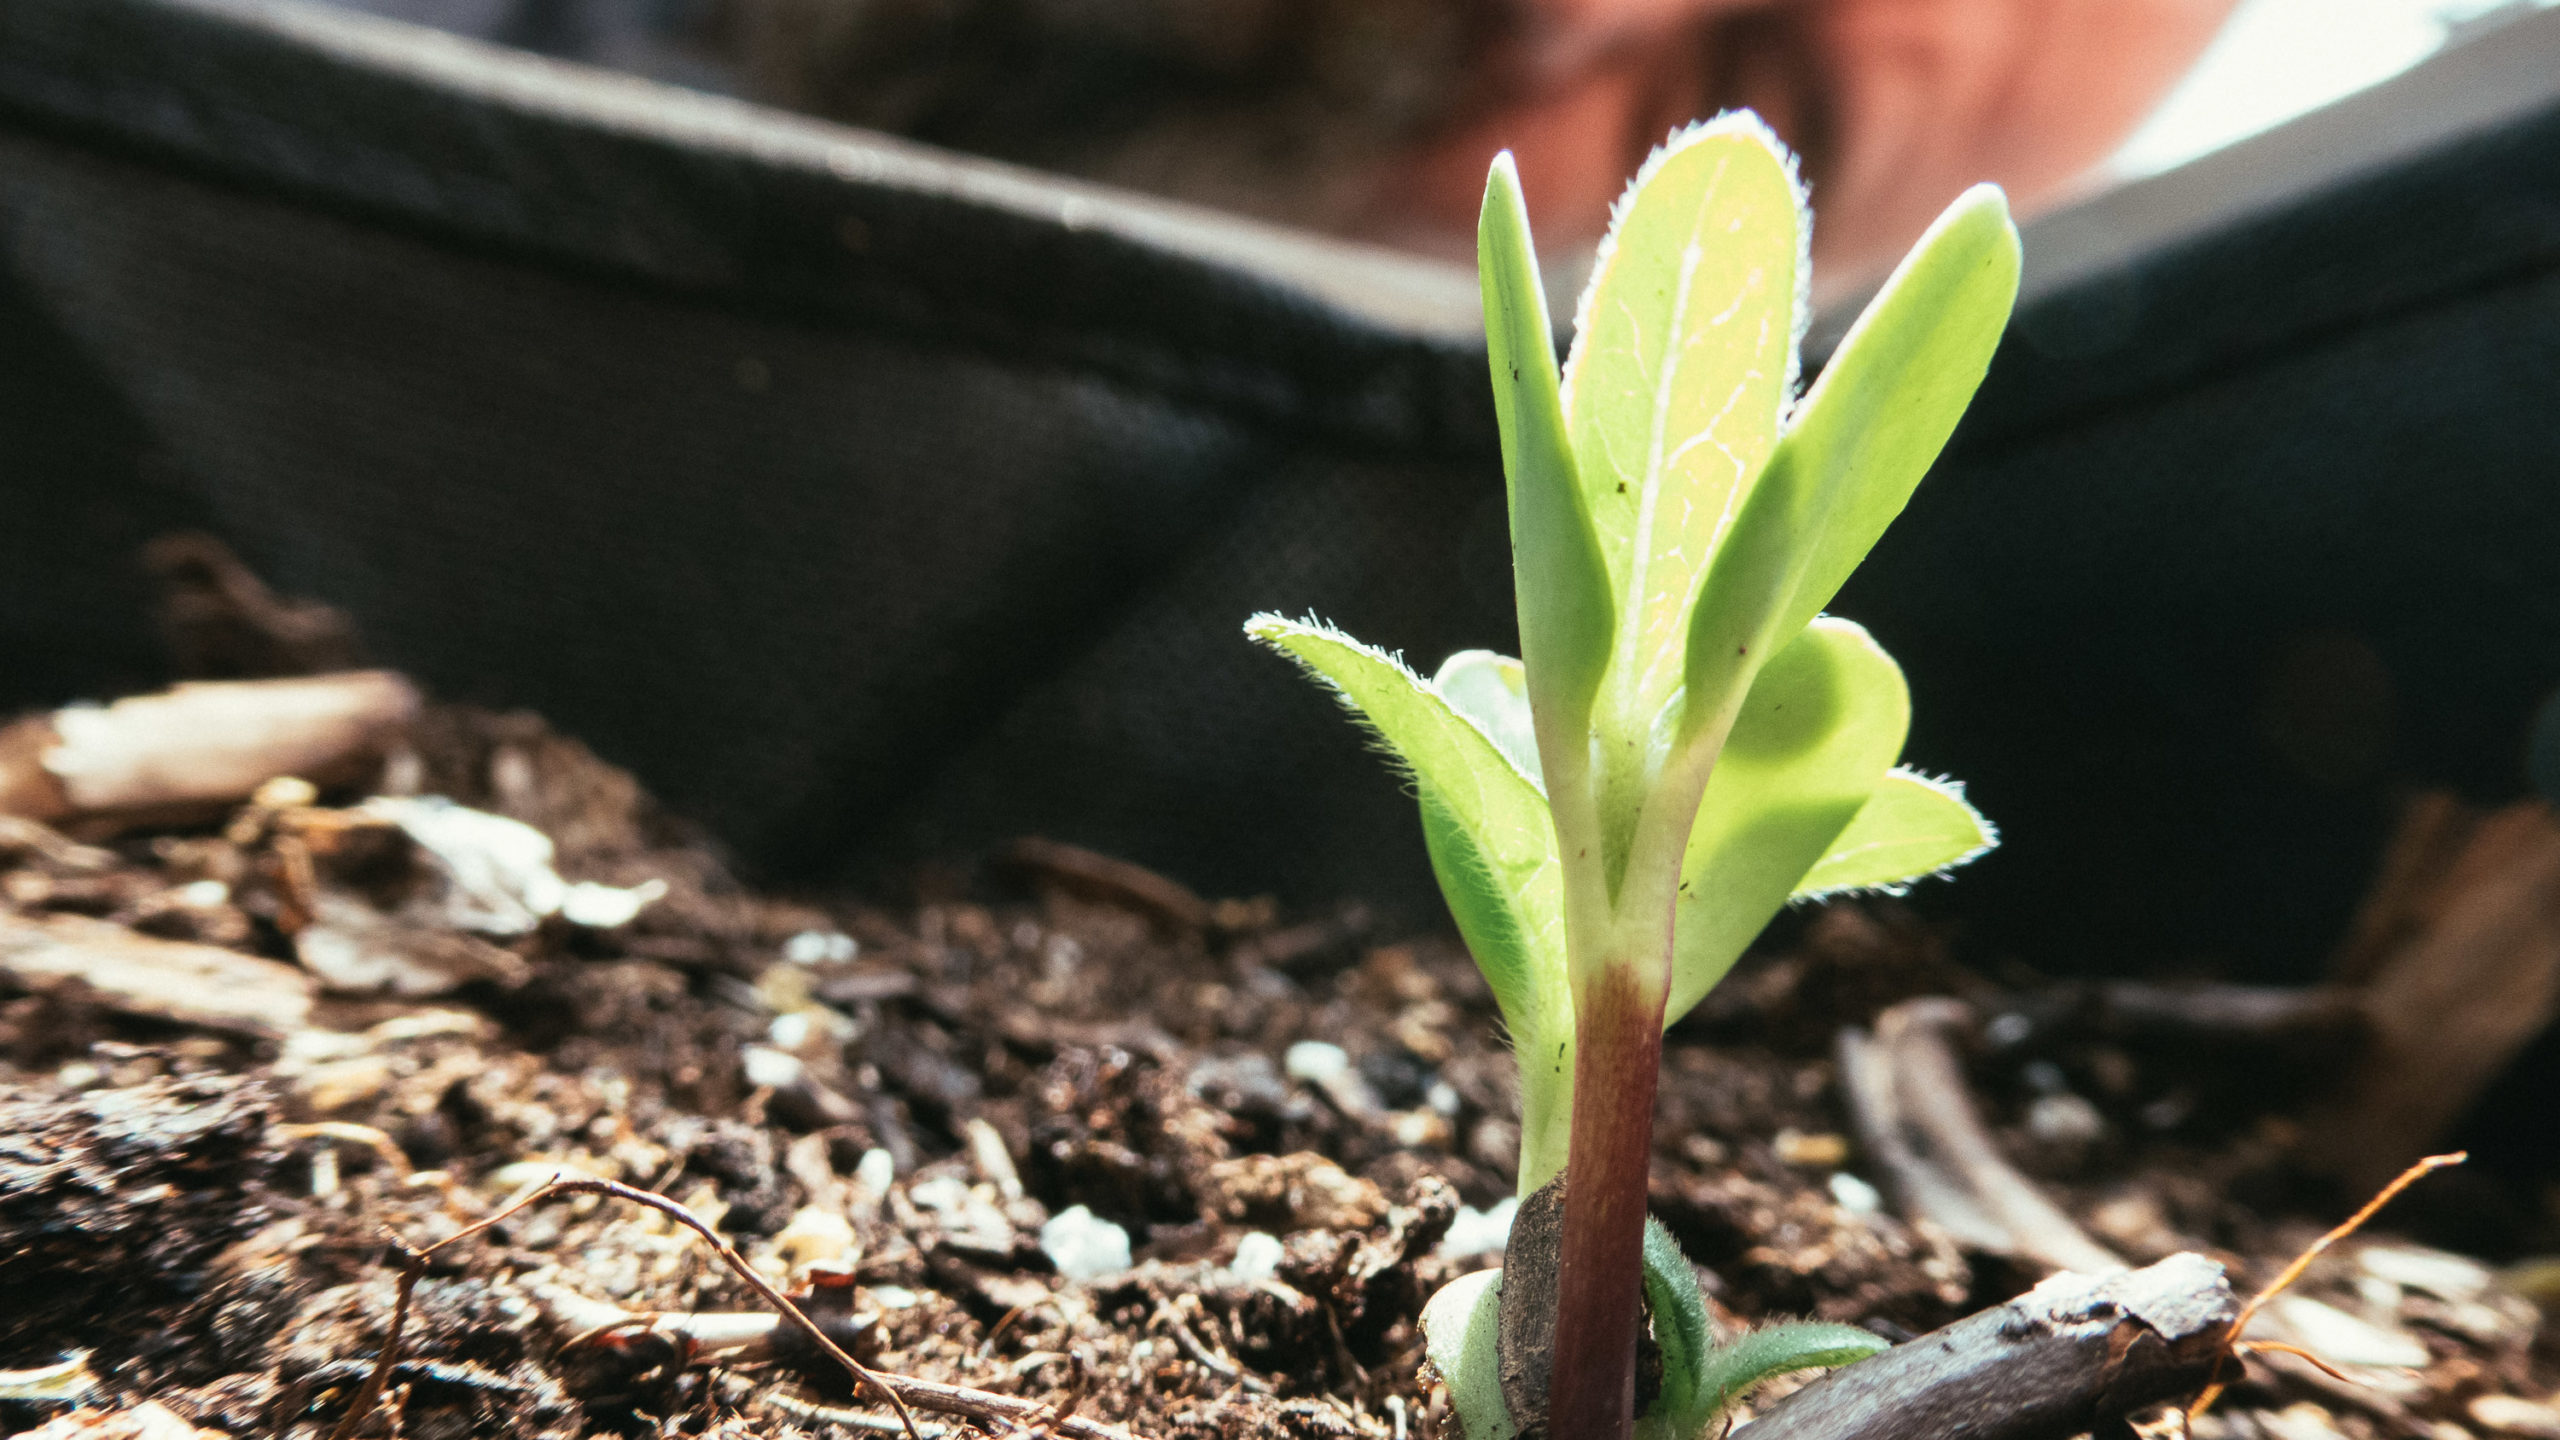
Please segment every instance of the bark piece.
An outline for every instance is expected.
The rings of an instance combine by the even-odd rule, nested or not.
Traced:
[[[1873,1037],[1854,1027],[1843,1029],[1838,1046],[1842,1081],[1864,1149],[1884,1171],[1905,1214],[1938,1224],[1960,1244],[1981,1252],[2021,1258],[2058,1270],[2102,1271],[2121,1267],[2122,1261],[2084,1234],[2062,1211],[2000,1155],[1969,1094],[1951,1036],[1972,1024],[1971,1011],[1959,1000],[1932,998],[1905,1002],[1880,1014]]]
[[[195,683],[102,706],[73,706],[0,728],[0,811],[51,823],[76,835],[105,834],[136,826],[205,819],[245,800],[267,781],[287,774],[325,785],[357,779],[379,758],[418,710],[419,694],[406,679],[389,671],[359,671],[298,679]]]
[[[1146,867],[1080,847],[1039,837],[1026,837],[1005,848],[1000,862],[1033,877],[1037,883],[1083,901],[1128,909],[1149,917],[1163,933],[1195,933],[1207,927],[1211,918],[1209,905],[1184,885]]]
[[[2185,1252],[2142,1270],[2055,1274],[2023,1296],[1817,1380],[1772,1407],[1740,1433],[1756,1440],[2064,1440],[2133,1410],[2181,1396],[2202,1386],[2239,1312],[2221,1265]]]
[[[2482,817],[2444,795],[2425,795],[2413,803],[2385,860],[2382,874],[2336,965],[2341,979],[2357,983],[2373,1042],[2339,1091],[2338,1102],[2312,1120],[2306,1157],[2359,1191],[2374,1189],[2427,1152],[2532,1039],[2560,1018],[2560,821],[2543,801],[2527,799]]]
[[[1547,1419],[1557,1316],[1557,1272],[1561,1254],[1566,1175],[1559,1175],[1520,1202],[1509,1235],[1498,1314],[1498,1373],[1507,1409],[1524,1433],[1543,1433]]]
[[[198,531],[163,535],[145,546],[141,560],[162,587],[155,618],[180,673],[199,679],[222,679],[309,675],[354,669],[361,663],[361,648],[351,617],[324,602],[276,596],[220,539]]]
[[[316,987],[310,976],[290,966],[212,946],[155,938],[107,922],[74,916],[35,918],[0,915],[0,977],[21,989],[45,990],[77,982],[100,1004],[126,1014],[255,1038],[280,1038],[307,1026]]]

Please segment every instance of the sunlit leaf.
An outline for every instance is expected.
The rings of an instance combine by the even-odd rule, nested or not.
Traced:
[[[1522,772],[1534,780],[1542,779],[1523,662],[1485,649],[1456,652],[1443,663],[1431,682],[1451,706],[1483,730]]]
[[[1610,584],[1581,486],[1561,404],[1554,343],[1527,217],[1511,156],[1505,151],[1491,167],[1479,220],[1479,268],[1488,350],[1507,487],[1520,632],[1543,723],[1561,736],[1581,734],[1610,651],[1617,617]]]
[[[1899,754],[1910,716],[1908,694],[1899,666],[1857,624],[1827,616],[1807,628],[1759,673],[1708,784],[1684,859],[1674,938],[1673,980],[1665,1021],[1676,1020],[1711,989],[1859,813]]]
[[[1935,223],[1863,313],[1793,417],[1700,592],[1687,646],[1688,730],[1711,721],[1758,655],[1783,642],[1827,604],[1908,499],[1937,457],[1986,371],[2015,301],[2020,245],[1999,189],[1980,185],[1959,198]]]
[[[1802,193],[1784,149],[1753,116],[1730,114],[1677,135],[1648,161],[1620,203],[1582,303],[1565,384],[1566,416],[1582,484],[1622,610],[1606,704],[1626,723],[1646,726],[1680,685],[1683,642],[1703,569],[1777,441],[1801,318]]]
[[[1455,917],[1515,1036],[1542,1036],[1560,1022],[1570,1030],[1569,1001],[1564,994],[1561,879],[1546,798],[1483,730],[1400,662],[1332,629],[1260,614],[1246,625],[1249,636],[1287,655],[1333,689],[1379,735],[1416,783],[1435,864]]]
[[[1995,827],[1970,805],[1958,784],[1898,768],[1887,775],[1864,806],[1795,888],[1798,897],[1813,897],[1851,890],[1892,890],[1973,860],[1999,843]]]

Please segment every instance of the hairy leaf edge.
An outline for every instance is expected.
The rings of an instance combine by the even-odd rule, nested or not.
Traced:
[[[1971,863],[1999,847],[2002,838],[1997,824],[1969,802],[1965,782],[1950,776],[1935,776],[1914,768],[1897,765],[1888,770],[1885,780],[1897,778],[1929,788],[1965,807],[1984,837],[1981,844],[1929,870],[1915,872],[1896,881],[1792,891],[1788,904],[1815,903],[1841,897],[1874,894],[1897,897],[1908,893],[1912,886],[1930,879],[1951,879],[1953,871]]]

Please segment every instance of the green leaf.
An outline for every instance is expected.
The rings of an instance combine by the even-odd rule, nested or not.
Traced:
[[[1662,1386],[1657,1399],[1635,1427],[1639,1440],[1687,1440],[1700,1432],[1716,1412],[1705,1406],[1707,1370],[1712,1334],[1705,1303],[1688,1260],[1659,1219],[1646,1217],[1642,1254],[1644,1290],[1655,1342],[1662,1359]]]
[[[1786,1372],[1846,1364],[1888,1348],[1884,1339],[1864,1330],[1837,1324],[1789,1323],[1750,1331],[1728,1345],[1714,1346],[1707,1309],[1689,1262],[1660,1221],[1647,1216],[1642,1255],[1644,1287],[1654,1340],[1662,1358],[1662,1388],[1652,1407],[1636,1424],[1637,1440],[1696,1440],[1723,1411],[1754,1385]]]
[[[1248,621],[1247,634],[1293,659],[1330,688],[1385,741],[1417,785],[1434,864],[1459,926],[1516,1038],[1554,1040],[1551,1027],[1571,1024],[1565,984],[1562,884],[1552,823],[1543,794],[1486,732],[1395,659],[1329,628],[1265,614]]]
[[[1977,185],[1942,214],[1868,307],[1802,403],[1714,561],[1693,613],[1688,640],[1684,737],[1720,720],[1755,662],[1820,612],[1902,509],[1942,448],[1986,371],[2015,300],[2020,246],[1999,189]]]
[[[1968,803],[1959,784],[1898,768],[1888,774],[1862,809],[1795,888],[1798,899],[1859,890],[1897,891],[1912,881],[1941,873],[1979,857],[1998,844],[1997,829]]]
[[[1853,326],[1803,403],[1772,461],[1772,469],[1800,470],[1822,477],[1818,489],[1833,498],[1782,628],[1808,620],[1828,604],[1906,503],[1934,462],[1975,394],[2006,328],[2017,293],[2021,259],[2020,240],[1999,187],[1979,184],[1957,199],[1932,225]]]
[[[1700,1400],[1710,1420],[1757,1384],[1780,1375],[1802,1370],[1843,1366],[1890,1348],[1884,1338],[1849,1325],[1797,1321],[1754,1329],[1711,1352],[1701,1373]]]
[[[1559,742],[1582,733],[1610,653],[1616,615],[1610,581],[1584,499],[1562,409],[1552,330],[1514,162],[1506,151],[1491,166],[1480,217],[1479,267],[1489,358],[1506,481],[1521,640],[1542,724],[1553,727]]]
[[[1702,573],[1778,440],[1803,312],[1802,257],[1806,224],[1801,190],[1785,151],[1756,118],[1737,113],[1682,132],[1652,156],[1621,199],[1580,307],[1564,392],[1567,424],[1614,591],[1623,598],[1610,700],[1622,728],[1647,729],[1681,683],[1683,642]]]
[[[1517,1433],[1503,1398],[1498,1365],[1500,1269],[1474,1271],[1447,1284],[1426,1303],[1420,1319],[1426,1343],[1426,1360],[1448,1386],[1465,1440],[1509,1440]]]
[[[1523,662],[1488,650],[1466,650],[1449,656],[1431,682],[1453,708],[1477,725],[1527,777],[1543,783]]]
[[[1673,976],[1665,1023],[1685,1014],[1721,977],[1864,808],[1900,751],[1908,725],[1910,699],[1900,669],[1859,625],[1826,616],[1805,629],[1759,673],[1710,776],[1684,858],[1674,934]]]

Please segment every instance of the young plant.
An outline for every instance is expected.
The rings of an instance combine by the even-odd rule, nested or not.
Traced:
[[[1649,159],[1615,210],[1560,377],[1517,176],[1507,153],[1493,163],[1480,223],[1480,276],[1508,496],[1522,658],[1464,651],[1426,682],[1393,658],[1321,625],[1257,615],[1246,630],[1330,684],[1410,772],[1435,873],[1510,1030],[1521,1074],[1523,1216],[1562,1207],[1553,1256],[1529,1257],[1515,1228],[1509,1286],[1471,1275],[1434,1300],[1425,1324],[1471,1440],[1500,1440],[1543,1419],[1552,1440],[1625,1437],[1635,1414],[1635,1360],[1648,1305],[1663,1374],[1643,1417],[1647,1437],[1689,1440],[1749,1382],[1780,1370],[1852,1360],[1880,1343],[1841,1326],[1780,1327],[1713,1350],[1688,1264],[1644,1212],[1661,1031],[1700,999],[1788,898],[1900,885],[1972,859],[1995,840],[1955,787],[1897,767],[1909,700],[1899,668],[1856,624],[1820,614],[1932,464],[1983,375],[2015,298],[2019,245],[1999,190],[1978,186],[1951,205],[1886,283],[1807,394],[1795,397],[1809,218],[1790,158],[1757,119],[1742,113],[1687,129]]]

